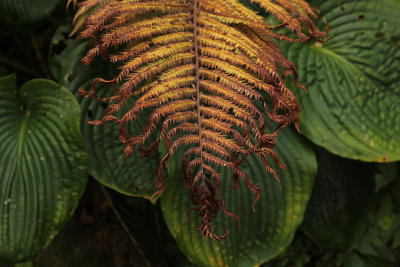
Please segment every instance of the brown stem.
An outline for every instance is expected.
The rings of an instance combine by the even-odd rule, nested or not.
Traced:
[[[201,159],[200,168],[201,174],[203,178],[204,176],[203,169],[203,147],[201,135],[202,135],[201,119],[200,106],[200,89],[199,68],[200,68],[199,63],[199,50],[197,36],[197,18],[198,0],[194,0],[193,17],[193,29],[194,39],[195,59],[196,78],[195,79],[196,83],[195,87],[196,91],[196,100],[198,121],[199,133],[200,158]],[[204,182],[204,178],[203,179],[203,184]]]
[[[140,247],[139,244],[135,238],[130,231],[128,227],[122,218],[120,214],[113,204],[112,198],[108,192],[104,185],[100,185],[101,189],[105,196],[109,205],[113,211],[117,219],[129,237],[131,241],[137,249],[144,262],[147,267],[151,267],[151,264],[147,259],[144,253]]]

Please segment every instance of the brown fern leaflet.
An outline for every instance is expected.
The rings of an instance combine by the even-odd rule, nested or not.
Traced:
[[[191,190],[191,200],[195,206],[187,212],[194,210],[201,218],[200,230],[202,234],[215,240],[225,239],[229,231],[220,236],[214,233],[210,223],[220,210],[239,222],[238,217],[227,210],[220,189],[221,178],[218,169],[229,168],[234,174],[232,178],[233,188],[237,188],[240,178],[255,195],[255,202],[259,200],[260,188],[251,182],[240,166],[249,154],[256,154],[262,159],[267,170],[279,181],[275,171],[269,166],[268,157],[274,159],[280,167],[285,168],[273,150],[279,130],[294,121],[298,128],[299,105],[292,92],[286,87],[281,78],[293,74],[297,77],[296,69],[282,54],[271,38],[290,41],[304,41],[322,38],[326,32],[320,32],[309,17],[318,17],[304,0],[250,0],[283,23],[275,26],[268,26],[257,13],[236,0],[88,0],[78,4],[74,32],[80,31],[80,38],[96,37],[97,45],[83,58],[82,63],[88,64],[97,56],[111,50],[110,62],[120,64],[120,72],[113,80],[95,79],[92,84],[92,89],[88,92],[81,90],[81,94],[92,97],[110,104],[101,120],[89,122],[98,126],[112,120],[120,125],[120,140],[126,144],[125,155],[129,156],[137,149],[146,157],[164,140],[168,153],[159,164],[159,174],[156,186],[159,190],[156,194],[162,193],[165,188],[163,172],[174,153],[182,146],[185,150],[182,159],[184,174],[184,184]],[[139,136],[130,136],[125,126],[143,114],[143,110],[152,110],[147,126]],[[118,87],[113,96],[99,99],[94,92],[96,83],[108,83]],[[137,100],[121,118],[116,116],[117,111],[126,105],[128,99],[133,97]],[[296,34],[298,38],[291,38],[274,32],[275,28],[285,27]],[[266,123],[264,115],[277,127],[271,134],[264,131]],[[158,136],[149,147],[143,147],[146,140],[156,132]]]

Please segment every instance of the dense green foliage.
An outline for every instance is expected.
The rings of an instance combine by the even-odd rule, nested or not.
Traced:
[[[189,229],[198,224],[196,216],[191,214],[190,224],[185,226],[187,209],[190,204],[188,191],[182,185],[180,161],[173,158],[168,166],[167,189],[156,204],[147,201],[154,191],[158,160],[166,153],[161,149],[150,158],[142,159],[138,153],[123,160],[123,148],[118,139],[118,128],[113,125],[89,126],[87,120],[100,118],[107,107],[91,99],[83,98],[77,94],[79,87],[88,88],[95,77],[110,77],[116,69],[99,58],[88,67],[79,62],[90,46],[89,41],[76,41],[68,37],[72,27],[73,10],[65,11],[62,1],[39,1],[19,0],[1,2],[0,30],[3,41],[0,46],[0,194],[0,261],[15,262],[32,261],[38,266],[262,266],[398,266],[400,262],[400,170],[398,162],[400,155],[400,2],[395,0],[317,0],[309,2],[321,11],[320,28],[324,27],[323,17],[331,26],[330,39],[325,42],[296,43],[280,42],[282,51],[297,66],[301,82],[308,88],[308,94],[288,83],[298,96],[302,111],[300,122],[301,135],[293,129],[283,130],[275,149],[288,169],[278,172],[283,190],[256,158],[250,158],[243,167],[252,180],[262,188],[261,199],[252,211],[253,194],[244,188],[234,191],[229,189],[229,181],[223,179],[222,190],[228,209],[240,216],[240,229],[233,219],[217,215],[216,228],[230,230],[229,239],[217,243],[198,238],[199,232]],[[88,174],[93,178],[73,219],[61,230],[73,214],[84,191]],[[100,96],[109,95],[108,86],[99,88]],[[87,248],[97,255],[88,258]],[[256,8],[247,1],[242,2]]]

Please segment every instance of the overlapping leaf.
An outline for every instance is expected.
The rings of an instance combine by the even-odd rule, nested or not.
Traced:
[[[330,25],[332,38],[324,43],[316,42],[312,44],[282,44],[282,47],[289,59],[295,63],[300,73],[300,80],[309,90],[309,95],[299,91],[298,94],[302,108],[301,127],[302,133],[318,145],[322,146],[331,152],[345,157],[367,161],[375,161],[384,162],[400,160],[400,15],[400,6],[399,1],[386,0],[331,0],[313,2],[320,9],[322,16],[326,18]]]
[[[128,158],[123,158],[123,152],[124,146],[119,140],[119,127],[116,125],[108,125],[104,127],[96,127],[87,124],[88,120],[100,119],[106,107],[106,103],[101,103],[93,99],[80,97],[78,93],[78,88],[83,88],[90,89],[90,82],[99,75],[103,76],[108,76],[113,72],[104,62],[98,61],[87,69],[80,61],[80,60],[88,46],[88,42],[76,42],[64,39],[71,31],[70,27],[60,27],[57,31],[52,41],[51,57],[50,68],[55,78],[64,86],[70,90],[77,98],[81,106],[82,112],[80,127],[89,155],[89,171],[92,176],[100,182],[124,194],[149,198],[155,192],[155,181],[157,177],[157,165],[159,161],[159,157],[158,153],[154,153],[150,158],[142,158],[138,152]],[[139,130],[145,126],[145,115],[128,126],[139,134]],[[107,86],[98,87],[98,94],[103,97],[109,96],[111,92]],[[124,110],[119,111],[122,115]],[[65,49],[59,51],[60,47]]]
[[[226,201],[228,209],[240,216],[240,228],[234,220],[219,215],[215,219],[216,229],[227,229],[231,231],[229,238],[221,242],[215,242],[199,238],[199,233],[190,229],[198,226],[199,218],[195,218],[193,213],[189,225],[184,225],[187,221],[186,212],[191,205],[187,190],[181,187],[182,176],[179,158],[171,161],[168,167],[169,177],[167,183],[167,188],[161,198],[162,209],[165,220],[178,245],[189,259],[198,266],[240,266],[258,266],[281,253],[291,241],[297,228],[302,221],[306,206],[312,190],[317,166],[314,153],[295,131],[284,128],[276,145],[276,150],[281,160],[288,166],[286,170],[278,174],[282,184],[282,191],[271,175],[266,172],[261,160],[254,156],[249,157],[248,161],[243,164],[243,168],[248,174],[250,178],[262,188],[261,195],[261,201],[255,205],[255,212],[250,208],[254,198],[253,194],[245,188],[245,184],[241,183],[239,189],[235,191],[231,190],[228,177],[233,174],[223,171],[222,178],[221,193]]]

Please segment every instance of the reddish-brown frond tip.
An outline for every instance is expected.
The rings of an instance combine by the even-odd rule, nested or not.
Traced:
[[[147,156],[161,144],[165,144],[168,153],[160,161],[156,186],[158,190],[151,198],[159,197],[165,189],[164,174],[167,164],[179,149],[184,149],[182,160],[183,183],[189,189],[192,205],[187,211],[195,211],[200,220],[198,230],[207,238],[218,241],[227,238],[229,230],[218,236],[212,223],[221,211],[240,225],[239,217],[228,209],[221,192],[225,191],[220,182],[231,177],[221,177],[221,171],[225,168],[232,172],[232,190],[244,186],[256,196],[252,204],[253,211],[261,196],[261,189],[241,169],[241,165],[253,154],[262,160],[266,171],[276,179],[282,189],[276,170],[270,166],[271,158],[280,169],[285,167],[274,150],[279,130],[293,123],[298,131],[300,107],[293,93],[285,84],[283,78],[293,75],[297,86],[306,89],[298,81],[298,75],[294,65],[285,58],[272,38],[294,42],[302,42],[312,39],[323,41],[329,27],[320,32],[311,19],[318,16],[304,0],[250,0],[280,21],[278,25],[266,25],[262,17],[238,1],[224,0],[170,0],[166,1],[148,0],[132,1],[102,0],[87,0],[79,3],[79,8],[74,19],[75,26],[74,31],[81,31],[80,38],[96,38],[96,44],[81,61],[88,65],[98,56],[104,56],[121,71],[113,80],[95,79],[89,91],[79,90],[80,95],[108,103],[102,119],[89,122],[97,126],[110,122],[120,124],[120,141],[126,145],[124,152],[125,156],[131,156],[136,150],[143,156]],[[139,117],[145,117],[147,121],[140,134],[134,136],[127,126]],[[112,86],[112,96],[103,98],[96,96],[96,87],[98,83]],[[297,36],[289,37],[276,30],[285,27]],[[77,1],[69,0],[69,4]]]

